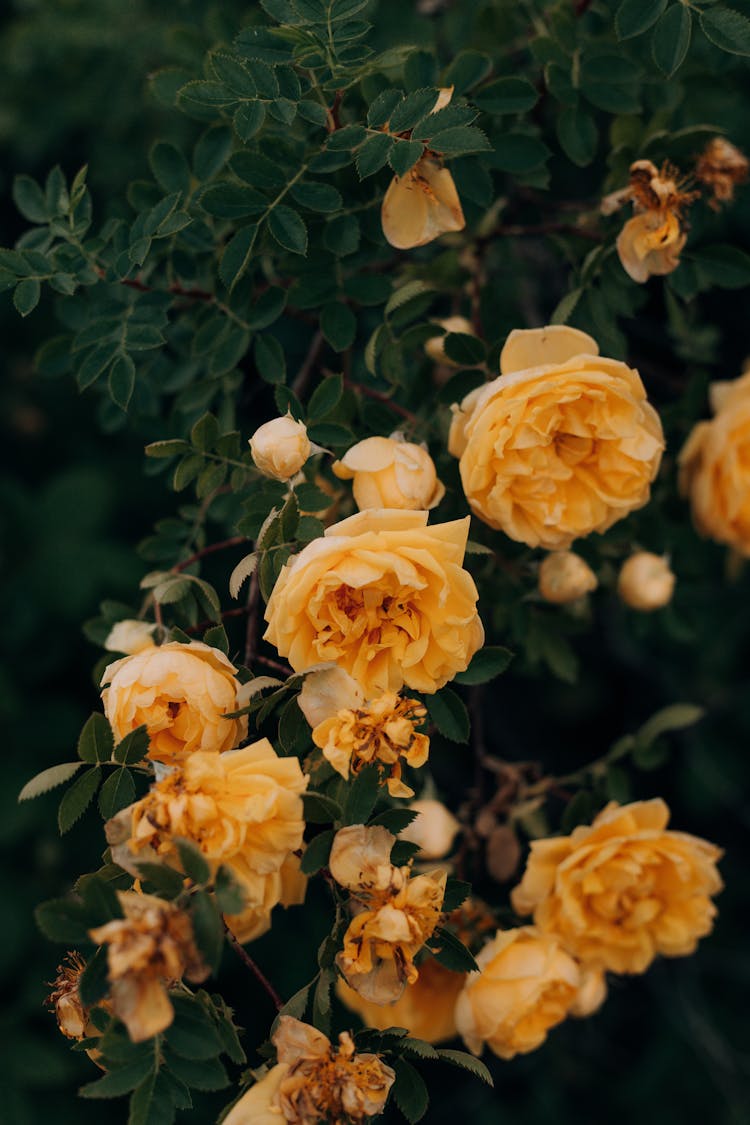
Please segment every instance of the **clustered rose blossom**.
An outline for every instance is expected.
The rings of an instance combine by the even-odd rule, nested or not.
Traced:
[[[711,384],[710,399],[714,417],[695,426],[679,456],[681,491],[689,497],[694,522],[699,533],[731,547],[745,557],[750,557],[750,370],[746,370],[739,379]]]
[[[174,1011],[166,989],[184,978],[195,983],[204,981],[210,973],[196,946],[192,926],[187,914],[163,899],[131,891],[117,893],[124,915],[90,931],[90,937],[98,946],[107,945],[108,980],[110,984],[109,1000],[113,1013],[124,1022],[132,1042],[141,1042],[166,1029],[173,1021]]]
[[[440,917],[447,875],[447,869],[439,869],[414,877],[408,867],[399,868],[390,863],[390,852],[396,838],[384,828],[353,825],[340,830],[334,839],[329,861],[329,871],[338,884],[350,891],[354,915],[344,936],[342,951],[337,955],[336,963],[346,982],[367,1001],[382,1004],[398,999],[407,984],[413,984],[420,974],[413,960],[432,934]]]
[[[247,716],[231,719],[225,716],[241,708],[241,686],[236,678],[237,669],[221,651],[201,642],[194,641],[189,643],[169,642],[157,647],[149,646],[108,666],[102,676],[104,710],[117,742],[145,723],[149,737],[149,758],[167,764],[180,763],[196,750],[218,752],[233,749],[247,734]]]
[[[600,357],[595,340],[574,328],[552,327],[511,332],[500,358],[501,377],[469,394],[455,410],[448,450],[458,458],[464,492],[474,513],[488,525],[531,547],[566,548],[577,538],[606,530],[616,522],[647,503],[665,444],[659,417],[648,401],[639,374],[622,362]]]
[[[284,1014],[271,1038],[277,1053],[277,1064],[241,1097],[226,1118],[224,1125],[309,1125],[321,1123],[358,1125],[382,1112],[396,1073],[375,1054],[356,1051],[349,1032],[342,1032],[336,1048],[323,1033]]]
[[[439,690],[458,672],[466,669],[485,638],[476,607],[478,594],[474,581],[462,565],[468,534],[468,519],[427,526],[428,512],[404,512],[384,509],[363,511],[326,529],[324,536],[308,544],[282,568],[266,608],[266,637],[298,672],[332,661],[353,675],[368,696],[409,687],[429,694]]]

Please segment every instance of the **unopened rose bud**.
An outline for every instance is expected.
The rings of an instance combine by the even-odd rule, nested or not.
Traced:
[[[442,363],[454,366],[461,366],[447,356],[445,352],[444,341],[444,335],[440,334],[430,338],[424,343],[424,349],[429,358],[438,363]],[[445,334],[454,333],[468,335],[476,335],[471,322],[463,316],[451,316],[444,319],[438,320],[437,324],[444,329]]]
[[[252,458],[258,469],[266,475],[281,481],[287,481],[298,473],[311,454],[312,449],[304,423],[296,421],[290,414],[272,420],[259,427],[249,441]]]
[[[540,565],[538,577],[538,586],[541,596],[548,602],[559,605],[566,604],[577,600],[597,588],[598,582],[594,572],[580,556],[570,551],[559,551],[547,555]]]
[[[631,608],[642,611],[651,611],[664,607],[671,601],[675,583],[675,576],[670,567],[666,558],[649,552],[638,552],[625,561],[620,571],[617,588],[619,596],[624,603]]]
[[[416,819],[401,832],[400,838],[420,847],[419,859],[430,860],[442,858],[451,850],[455,837],[461,826],[453,814],[439,801],[432,799],[418,799],[410,803],[410,810],[418,813]]]
[[[132,620],[123,620],[116,623],[111,630],[104,643],[104,648],[109,651],[132,655],[154,646],[154,637],[155,625],[146,621]]]
[[[435,466],[428,451],[420,445],[405,441],[399,433],[388,437],[373,437],[365,439],[349,449],[343,458],[332,465],[333,473],[340,479],[353,481],[353,495],[359,509],[378,508],[423,511],[435,507],[444,496],[445,488],[437,478]]]

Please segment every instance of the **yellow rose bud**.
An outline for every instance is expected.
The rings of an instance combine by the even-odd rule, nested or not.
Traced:
[[[147,727],[150,741],[149,758],[168,764],[175,764],[196,750],[220,752],[234,748],[247,734],[247,716],[228,720],[224,714],[240,709],[240,685],[234,676],[237,670],[221,651],[200,642],[182,643],[171,642],[157,647],[151,646],[108,666],[104,672],[102,697],[105,714],[111,725],[116,743],[144,723]]]
[[[403,176],[395,176],[386,192],[381,209],[381,219],[384,236],[393,247],[402,250],[415,248],[427,244],[445,233],[462,230],[465,226],[465,218],[451,173],[434,157],[422,157],[413,168]]]
[[[298,473],[311,455],[312,449],[304,423],[295,420],[290,414],[272,420],[260,426],[249,440],[251,455],[256,466],[263,474],[281,481],[287,481]]]
[[[358,1015],[368,1027],[383,1030],[393,1026],[406,1028],[411,1036],[434,1044],[448,1041],[456,1035],[455,1008],[456,1000],[464,985],[466,974],[449,970],[431,956],[420,963],[418,979],[412,984],[407,985],[399,999],[389,1004],[377,1004],[364,999],[341,978],[337,983],[337,994],[344,1004]]]
[[[400,839],[418,845],[420,849],[419,860],[431,860],[443,858],[450,852],[456,835],[460,828],[460,823],[441,802],[433,799],[419,799],[411,802],[409,809],[418,813],[417,818],[400,833]]]
[[[597,588],[598,582],[594,573],[585,561],[578,555],[569,551],[561,551],[548,554],[540,565],[538,577],[538,586],[541,596],[550,603],[561,605],[576,601]]]
[[[560,326],[512,332],[501,355],[501,376],[464,400],[454,418],[449,449],[460,457],[460,472],[465,493],[474,513],[488,525],[531,547],[566,548],[578,537],[605,530],[649,501],[650,485],[659,468],[664,442],[660,419],[647,400],[639,374],[622,362],[599,357],[596,342],[577,330]]]
[[[457,1029],[473,1054],[480,1054],[484,1043],[499,1057],[507,1060],[534,1050],[544,1042],[550,1029],[563,1021],[576,1003],[581,985],[581,972],[575,960],[565,952],[554,936],[538,932],[531,926],[497,932],[476,957],[479,970],[468,975],[464,988],[458,998],[455,1011]]]
[[[298,672],[328,661],[343,667],[360,683],[367,697],[401,689],[403,685],[428,693],[436,692],[459,671],[464,671],[483,642],[483,629],[476,610],[478,594],[472,578],[462,566],[468,532],[468,519],[426,527],[428,513],[369,509],[334,525],[284,565],[266,607],[266,637]]]
[[[435,466],[427,450],[421,446],[407,441],[398,433],[389,438],[379,437],[367,438],[350,448],[341,460],[333,463],[332,470],[339,479],[353,480],[353,495],[359,509],[380,508],[415,510],[431,509],[437,505],[445,494],[445,488],[437,478]]]
[[[694,952],[699,939],[711,931],[716,909],[710,898],[723,888],[716,866],[723,852],[714,845],[685,833],[667,830],[669,809],[661,798],[619,806],[612,801],[595,819],[591,826],[578,826],[570,836],[533,841],[524,877],[512,894],[512,906],[521,915],[532,914],[538,929],[559,939],[565,949],[585,965],[621,973],[639,973],[645,971],[657,955],[682,956]]]
[[[675,576],[665,558],[649,552],[637,552],[625,561],[619,573],[617,588],[620,599],[631,608],[642,611],[653,611],[666,606],[672,599],[675,583]]]
[[[132,655],[154,646],[154,632],[156,627],[153,623],[137,620],[123,620],[118,622],[113,626],[104,643],[104,648],[110,651]]]
[[[750,462],[744,452],[750,441],[750,372],[733,381],[714,383],[711,388],[711,403],[715,416],[712,420],[700,422],[695,426],[679,456],[681,492],[689,497],[695,526],[700,534],[732,547],[743,556],[750,557],[750,506],[747,501],[750,491]]]
[[[424,349],[428,357],[437,363],[447,364],[451,366],[461,366],[447,356],[445,352],[444,341],[444,335],[440,334],[430,338],[424,343]],[[468,335],[476,335],[472,323],[465,317],[457,315],[438,320],[436,323],[444,329],[445,334],[454,333]]]

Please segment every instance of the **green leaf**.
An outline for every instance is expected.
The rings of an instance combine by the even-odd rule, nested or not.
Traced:
[[[202,183],[207,182],[219,173],[231,155],[233,142],[231,129],[224,125],[217,125],[208,129],[197,142],[193,154],[193,168],[196,178]]]
[[[471,662],[468,669],[455,677],[455,682],[462,684],[474,685],[488,682],[506,671],[514,656],[513,652],[501,646],[487,646],[477,652]]]
[[[33,223],[46,223],[50,217],[43,191],[34,179],[28,175],[20,174],[13,179],[12,195],[15,205],[24,218]]]
[[[140,762],[148,752],[150,742],[147,728],[145,723],[130,732],[114,747],[114,760],[122,764],[128,765]]]
[[[408,94],[392,109],[388,123],[388,130],[394,134],[411,130],[425,115],[430,113],[435,105],[438,98],[438,90],[434,88],[426,88]]]
[[[561,819],[561,830],[565,833],[570,833],[577,825],[590,823],[593,817],[594,809],[593,796],[589,790],[580,790],[570,799],[563,812]]]
[[[302,794],[304,809],[304,819],[309,823],[329,823],[339,820],[342,814],[341,805],[335,800],[320,793],[309,791]]]
[[[231,290],[246,272],[252,256],[258,231],[257,225],[250,225],[240,229],[228,242],[221,257],[219,272],[222,282]]]
[[[131,1096],[129,1106],[128,1125],[172,1125],[175,1114],[175,1108],[172,1096],[172,1089],[168,1078],[164,1072],[153,1071],[135,1090]]]
[[[441,84],[445,86],[454,85],[456,94],[463,93],[484,80],[491,73],[493,65],[492,59],[488,54],[472,49],[466,49],[458,52],[444,73]]]
[[[468,898],[471,893],[472,888],[470,883],[451,877],[447,879],[442,909],[444,913],[448,913],[456,909]]]
[[[419,1073],[412,1065],[402,1058],[394,1060],[394,1067],[396,1078],[393,1088],[393,1094],[396,1104],[403,1114],[412,1125],[420,1120],[426,1112],[429,1105],[429,1096],[426,1084]]]
[[[385,132],[369,137],[357,152],[356,161],[357,170],[360,180],[364,179],[380,170],[388,161],[394,145],[394,138]]]
[[[164,864],[154,863],[137,863],[137,869],[141,878],[148,881],[162,897],[173,899],[179,896],[184,889],[184,881],[181,873]]]
[[[433,1045],[421,1039],[405,1037],[400,1040],[399,1046],[404,1055],[409,1055],[416,1058],[434,1060],[439,1059],[438,1051]]]
[[[640,727],[636,735],[637,741],[643,745],[649,745],[662,734],[671,731],[684,729],[695,724],[705,715],[705,709],[697,705],[686,703],[677,703],[669,706],[656,713]]]
[[[422,156],[425,147],[421,142],[402,139],[396,139],[388,159],[391,167],[396,175],[401,176],[406,174]]]
[[[219,909],[224,913],[229,914],[239,913],[245,904],[246,898],[245,892],[234,876],[230,868],[222,864],[217,871],[214,883],[214,892]]]
[[[196,883],[203,884],[208,883],[211,879],[211,868],[197,845],[187,839],[175,838],[174,841],[184,874]]]
[[[652,53],[655,63],[666,76],[670,77],[678,70],[685,58],[689,47],[692,27],[692,17],[690,9],[679,1],[671,5],[660,17],[654,29],[651,42]]]
[[[478,337],[468,334],[449,332],[442,338],[446,356],[454,362],[468,368],[484,363],[486,359],[486,347]]]
[[[308,430],[308,435],[311,441],[325,448],[352,444],[355,440],[352,431],[343,426],[327,422],[312,425]]]
[[[487,1066],[477,1058],[470,1054],[460,1050],[441,1048],[438,1052],[440,1059],[448,1063],[468,1071],[491,1087],[495,1085]]]
[[[447,968],[457,972],[470,972],[478,969],[475,959],[467,947],[449,930],[443,927],[437,927],[428,942],[428,947],[439,962]]]
[[[254,137],[264,125],[266,117],[266,105],[262,100],[245,101],[236,110],[233,116],[233,126],[240,139],[246,143]]]
[[[302,873],[311,876],[327,865],[335,833],[333,829],[317,834],[307,845],[301,860],[300,869]]]
[[[563,150],[572,162],[581,167],[591,164],[595,156],[598,138],[598,131],[594,120],[590,113],[578,105],[562,109],[557,120],[557,136]]]
[[[619,113],[636,112],[639,108],[640,72],[636,66],[620,55],[610,54],[597,54],[584,58],[580,72],[580,88],[592,104],[611,113]]]
[[[284,382],[286,374],[286,361],[283,349],[278,341],[272,336],[266,334],[257,336],[254,345],[254,360],[259,373],[266,382],[274,384]]]
[[[152,458],[168,458],[189,451],[190,447],[189,443],[181,439],[168,439],[149,443],[145,448],[145,455]]]
[[[225,628],[222,624],[218,624],[207,630],[203,637],[203,643],[217,649],[226,655],[229,653],[229,642]]]
[[[101,778],[101,768],[97,766],[83,772],[64,795],[60,804],[58,812],[58,823],[60,834],[65,834],[81,816],[91,802],[98,788]]]
[[[711,42],[725,52],[743,56],[750,56],[750,20],[744,15],[732,9],[713,8],[700,14],[700,28]]]
[[[172,1050],[183,1057],[189,1059],[201,1060],[217,1056],[221,1050],[221,1043],[214,1025],[204,1008],[197,1000],[172,993],[170,999],[175,1011],[174,1023],[165,1031],[165,1039]]]
[[[42,933],[51,941],[72,945],[88,940],[89,922],[87,912],[82,902],[69,898],[59,898],[42,903],[34,911],[35,919]]]
[[[293,186],[290,190],[290,194],[296,203],[313,211],[324,213],[335,212],[343,207],[343,201],[340,192],[330,184],[310,181],[304,181]]]
[[[397,835],[412,823],[420,813],[411,809],[401,808],[394,808],[386,810],[375,817],[369,822],[371,826],[380,825],[384,827],[393,834]]]
[[[505,134],[496,142],[494,155],[491,159],[492,166],[502,171],[517,175],[526,174],[538,168],[545,163],[551,153],[548,147],[540,140],[526,134]]]
[[[712,246],[707,246],[691,252],[688,259],[696,265],[699,277],[706,287],[715,286],[728,289],[740,289],[750,284],[750,255],[739,247],[727,244],[719,244]]]
[[[339,374],[325,377],[315,389],[308,404],[308,415],[311,419],[324,417],[334,410],[340,401],[343,394],[343,376]],[[298,499],[301,507],[309,511],[317,511],[329,506],[331,498],[314,486],[303,486],[297,490]],[[309,490],[313,488],[315,493],[305,500],[305,487]]]
[[[132,803],[135,799],[135,785],[131,773],[125,768],[120,768],[112,773],[105,781],[100,792],[98,802],[100,813],[105,820],[109,819]]]
[[[330,302],[323,306],[320,319],[321,330],[325,339],[335,351],[341,352],[351,347],[355,339],[357,326],[356,317],[350,308],[342,302]]]
[[[30,278],[22,281],[17,284],[14,291],[13,298],[14,305],[17,311],[22,317],[26,317],[37,305],[40,299],[41,291],[40,282],[34,278]]]
[[[272,210],[268,220],[268,227],[271,234],[278,244],[289,251],[304,256],[307,252],[307,227],[297,211],[285,205],[279,205]]]
[[[106,1074],[102,1077],[81,1087],[78,1092],[82,1098],[91,1099],[106,1099],[118,1097],[136,1088],[152,1070],[154,1061],[152,1053],[148,1052]]]
[[[456,156],[478,152],[490,151],[494,147],[479,127],[464,125],[444,129],[434,134],[430,139],[430,148],[444,156]]]
[[[78,990],[81,1003],[84,1007],[92,1006],[102,999],[108,990],[108,965],[107,950],[105,946],[100,946],[89,959],[79,979]]]
[[[366,823],[375,806],[379,793],[379,772],[376,766],[368,765],[362,769],[355,777],[346,796],[342,819],[342,825],[361,824]]]
[[[582,288],[577,288],[572,290],[562,298],[551,315],[550,324],[563,324],[567,323],[584,292]]]
[[[206,891],[200,890],[192,895],[190,901],[190,912],[195,940],[205,962],[215,973],[219,968],[224,941],[224,932],[221,915],[215,898]]]
[[[153,146],[149,155],[149,162],[153,175],[165,192],[187,194],[190,188],[190,168],[184,155],[176,146],[168,142],[160,141]]]
[[[18,796],[18,802],[32,799],[55,788],[71,778],[80,768],[83,763],[79,762],[60,764],[46,769],[38,774],[25,784]]]
[[[378,129],[386,125],[395,106],[399,104],[403,96],[403,91],[398,89],[386,89],[379,94],[370,105],[367,116],[367,124],[372,128]]]
[[[110,370],[108,380],[108,388],[110,396],[114,403],[124,411],[127,410],[133,391],[135,383],[135,366],[131,357],[126,354],[121,354],[115,360]]]
[[[267,205],[265,197],[258,191],[250,186],[225,182],[210,187],[200,196],[200,205],[208,214],[218,218],[229,219],[239,218],[260,213],[264,211]]]
[[[668,0],[623,0],[618,9],[615,16],[615,29],[618,39],[625,40],[641,34],[652,26],[662,14],[667,6]]]
[[[431,719],[441,734],[445,737],[456,742],[467,742],[470,734],[470,722],[468,712],[461,698],[449,688],[445,688],[434,695],[426,696],[424,701]]]
[[[225,1067],[219,1058],[214,1058],[202,1060],[185,1059],[168,1051],[165,1054],[165,1061],[170,1073],[174,1075],[187,1086],[194,1089],[205,1091],[212,1091],[225,1088],[230,1082]]]
[[[473,100],[477,106],[489,113],[498,115],[523,113],[533,108],[539,97],[539,93],[528,79],[520,77],[504,77],[497,79],[485,86],[474,96]]]

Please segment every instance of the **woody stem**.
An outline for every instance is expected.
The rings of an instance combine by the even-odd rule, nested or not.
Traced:
[[[224,927],[228,941],[239,957],[255,976],[264,989],[278,1012],[283,1008],[284,1003],[274,987],[259,967],[243,947],[224,921]]]

